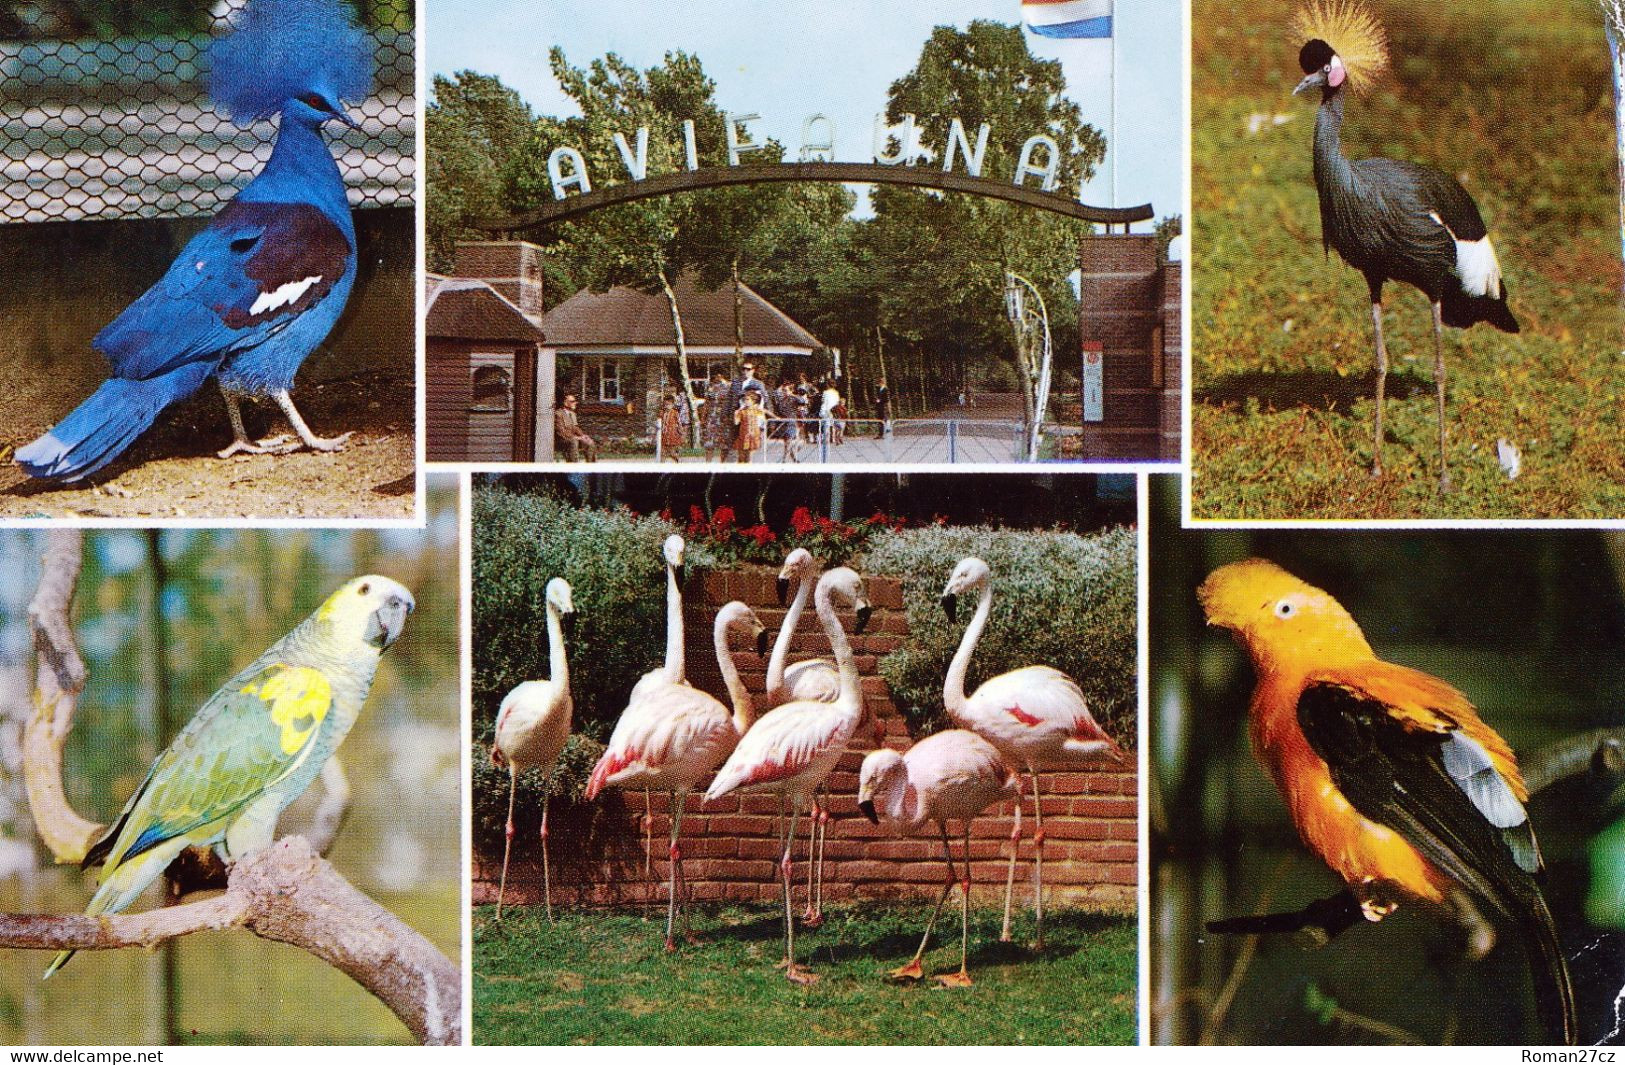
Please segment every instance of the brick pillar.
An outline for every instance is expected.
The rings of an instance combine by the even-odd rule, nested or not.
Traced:
[[[1080,338],[1101,343],[1104,355],[1104,422],[1084,422],[1083,459],[1158,459],[1161,451],[1162,389],[1158,387],[1158,353],[1153,352],[1153,338],[1162,319],[1162,286],[1159,276],[1157,238],[1152,234],[1094,234],[1080,240],[1081,297],[1080,304]],[[1177,325],[1173,337],[1178,343]]]
[[[543,311],[542,250],[536,245],[523,241],[460,242],[457,248],[455,276],[485,281],[534,321],[539,321]]]
[[[1160,446],[1158,458],[1176,463],[1181,460],[1183,370],[1182,353],[1182,304],[1183,274],[1181,262],[1170,262],[1160,267],[1161,295],[1161,350],[1158,354],[1162,361]]]

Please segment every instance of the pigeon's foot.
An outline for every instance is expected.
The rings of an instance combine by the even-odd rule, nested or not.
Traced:
[[[290,452],[297,449],[298,445],[291,436],[283,435],[264,438],[256,442],[252,442],[245,438],[235,439],[231,445],[217,452],[217,456],[223,460],[239,453],[254,454],[280,454]]]
[[[313,434],[304,439],[304,444],[314,450],[325,452],[334,452],[343,450],[345,443],[355,434],[351,432],[346,432],[338,436],[330,438],[317,437]]]

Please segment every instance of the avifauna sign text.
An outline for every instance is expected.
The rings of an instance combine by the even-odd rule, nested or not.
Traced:
[[[922,143],[915,115],[907,113],[899,123],[888,123],[883,113],[874,121],[872,161],[881,166],[913,166],[934,162],[939,153]],[[1020,189],[1032,178],[1043,192],[1052,193],[1058,190],[1062,151],[1054,137],[1042,132],[1025,139],[1009,181]],[[941,156],[941,172],[952,174],[959,165],[968,176],[981,179],[992,126],[982,122],[973,140],[959,117],[952,118]],[[546,165],[555,200],[593,192],[592,178],[584,154],[574,146],[560,146],[551,152]],[[750,125],[762,117],[757,113],[725,113],[727,165],[738,168],[748,155],[764,150],[768,145]],[[803,121],[799,162],[833,162],[836,124],[825,114],[811,114]],[[618,130],[612,137],[628,181],[640,182],[649,178],[648,159],[649,130],[647,126],[636,129],[631,139]],[[693,120],[682,122],[683,158],[687,172],[701,169]]]

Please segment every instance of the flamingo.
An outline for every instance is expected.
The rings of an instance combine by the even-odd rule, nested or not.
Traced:
[[[992,601],[991,570],[987,563],[975,557],[960,560],[941,595],[941,606],[951,623],[956,617],[957,596],[976,590],[978,606],[963,635],[944,681],[944,705],[955,722],[987,739],[1010,765],[1025,768],[1031,778],[1034,800],[1035,832],[1034,901],[1037,929],[1035,947],[1043,949],[1042,869],[1044,841],[1039,770],[1075,770],[1124,757],[1121,748],[1102,730],[1089,713],[1082,690],[1071,677],[1046,665],[1025,666],[989,679],[967,698],[964,687],[969,660],[988,620]],[[1020,829],[1020,799],[1017,795],[1001,942],[1009,940],[1010,913]]]
[[[735,791],[776,793],[791,806],[788,836],[781,826],[780,835],[786,952],[786,975],[793,983],[814,984],[818,975],[795,966],[791,893],[791,858],[797,818],[844,753],[863,717],[863,700],[854,656],[831,597],[837,592],[856,607],[855,635],[862,633],[871,611],[858,573],[841,566],[826,572],[818,581],[814,596],[816,612],[834,650],[841,690],[835,704],[800,699],[771,709],[743,736],[705,795],[708,802]]]
[[[772,651],[766,674],[766,699],[769,706],[802,700],[833,704],[839,696],[839,675],[835,662],[822,658],[803,660],[787,667],[786,661],[792,640],[816,581],[818,562],[805,548],[796,548],[786,558],[777,579],[777,590],[780,606],[785,605],[789,584],[796,582],[796,595],[790,602]],[[803,925],[815,928],[822,924],[821,897],[823,854],[829,816],[819,796],[815,795],[810,821],[808,864],[811,871],[807,907],[802,916]],[[816,859],[813,852],[816,840]]]
[[[962,934],[960,971],[936,977],[943,986],[968,987],[974,984],[968,972],[968,899],[970,884],[970,833],[972,820],[990,805],[1019,795],[1019,775],[1007,766],[994,746],[975,732],[955,728],[926,737],[903,754],[887,747],[871,752],[861,767],[858,796],[860,810],[876,825],[883,815],[898,830],[916,830],[930,820],[938,823],[949,874],[913,960],[889,974],[894,979],[918,980],[922,977],[921,959],[939,914],[956,881],[947,828],[949,819],[960,819],[964,842],[964,876],[962,880]]]
[[[508,768],[510,775],[510,796],[505,833],[504,859],[499,887],[497,919],[502,917],[506,878],[515,830],[513,818],[517,776],[532,767],[546,769],[540,834],[542,849],[545,906],[548,920],[552,921],[548,856],[548,805],[554,768],[570,733],[573,703],[570,689],[564,631],[565,622],[575,620],[571,585],[562,578],[552,578],[546,586],[544,596],[550,659],[550,679],[520,682],[503,698],[498,714],[491,756],[494,765]]]
[[[680,844],[681,823],[688,794],[726,758],[754,721],[755,707],[734,663],[728,641],[735,631],[749,631],[758,655],[766,651],[767,631],[751,609],[742,602],[731,601],[718,612],[714,624],[714,643],[718,665],[732,704],[731,711],[711,695],[682,682],[642,685],[619,719],[608,744],[590,776],[585,794],[590,801],[606,786],[665,790],[671,797],[671,832],[669,849],[667,951],[674,951],[679,889],[685,885]]]
[[[645,687],[669,683],[686,685],[685,642],[682,599],[686,543],[681,535],[671,534],[663,542],[662,551],[666,572],[666,649],[662,666],[644,674],[634,686],[628,701],[636,701]],[[649,788],[644,788],[645,814],[643,820],[645,853],[644,876],[650,878],[652,863],[652,817]]]

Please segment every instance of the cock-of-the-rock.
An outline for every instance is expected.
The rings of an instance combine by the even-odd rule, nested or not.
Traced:
[[[244,398],[274,398],[304,445],[322,451],[338,450],[351,434],[322,438],[310,431],[289,395],[301,363],[323,342],[342,314],[356,277],[357,244],[343,178],[321,130],[330,120],[356,127],[344,104],[363,100],[371,84],[372,60],[365,36],[334,0],[251,0],[235,30],[210,47],[210,96],[236,123],[245,126],[281,114],[275,145],[267,164],[183,250],[164,276],[96,335],[92,344],[109,362],[111,375],[92,395],[41,437],[16,452],[16,462],[32,477],[77,481],[105,467],[134,442],[167,406],[196,392],[212,376],[225,398],[234,438],[219,456],[291,450],[299,445],[283,436],[252,442],[243,427],[240,404]]]
[[[382,653],[397,640],[416,601],[402,584],[381,575],[354,577],[332,594],[317,610],[214,693],[156,761],[115,822],[87,852],[82,866],[103,865],[100,883],[85,912],[90,916],[122,912],[188,847],[217,846],[227,863],[270,844],[282,811],[306,790],[353,726],[368,695]],[[75,953],[63,950],[43,974],[48,978]]]
[[[1573,1044],[1577,1032],[1574,994],[1555,923],[1543,895],[1544,863],[1524,804],[1529,796],[1511,747],[1478,713],[1465,694],[1432,675],[1378,659],[1355,620],[1334,598],[1269,561],[1255,558],[1219,567],[1196,592],[1208,624],[1230,630],[1249,654],[1257,679],[1249,710],[1253,749],[1278,786],[1301,838],[1345,882],[1353,920],[1379,921],[1404,901],[1450,913],[1470,932],[1469,952],[1479,955],[1494,943],[1486,918],[1515,930],[1529,961],[1538,1012],[1551,1037]],[[1210,923],[1215,931],[1249,930],[1256,918]]]

